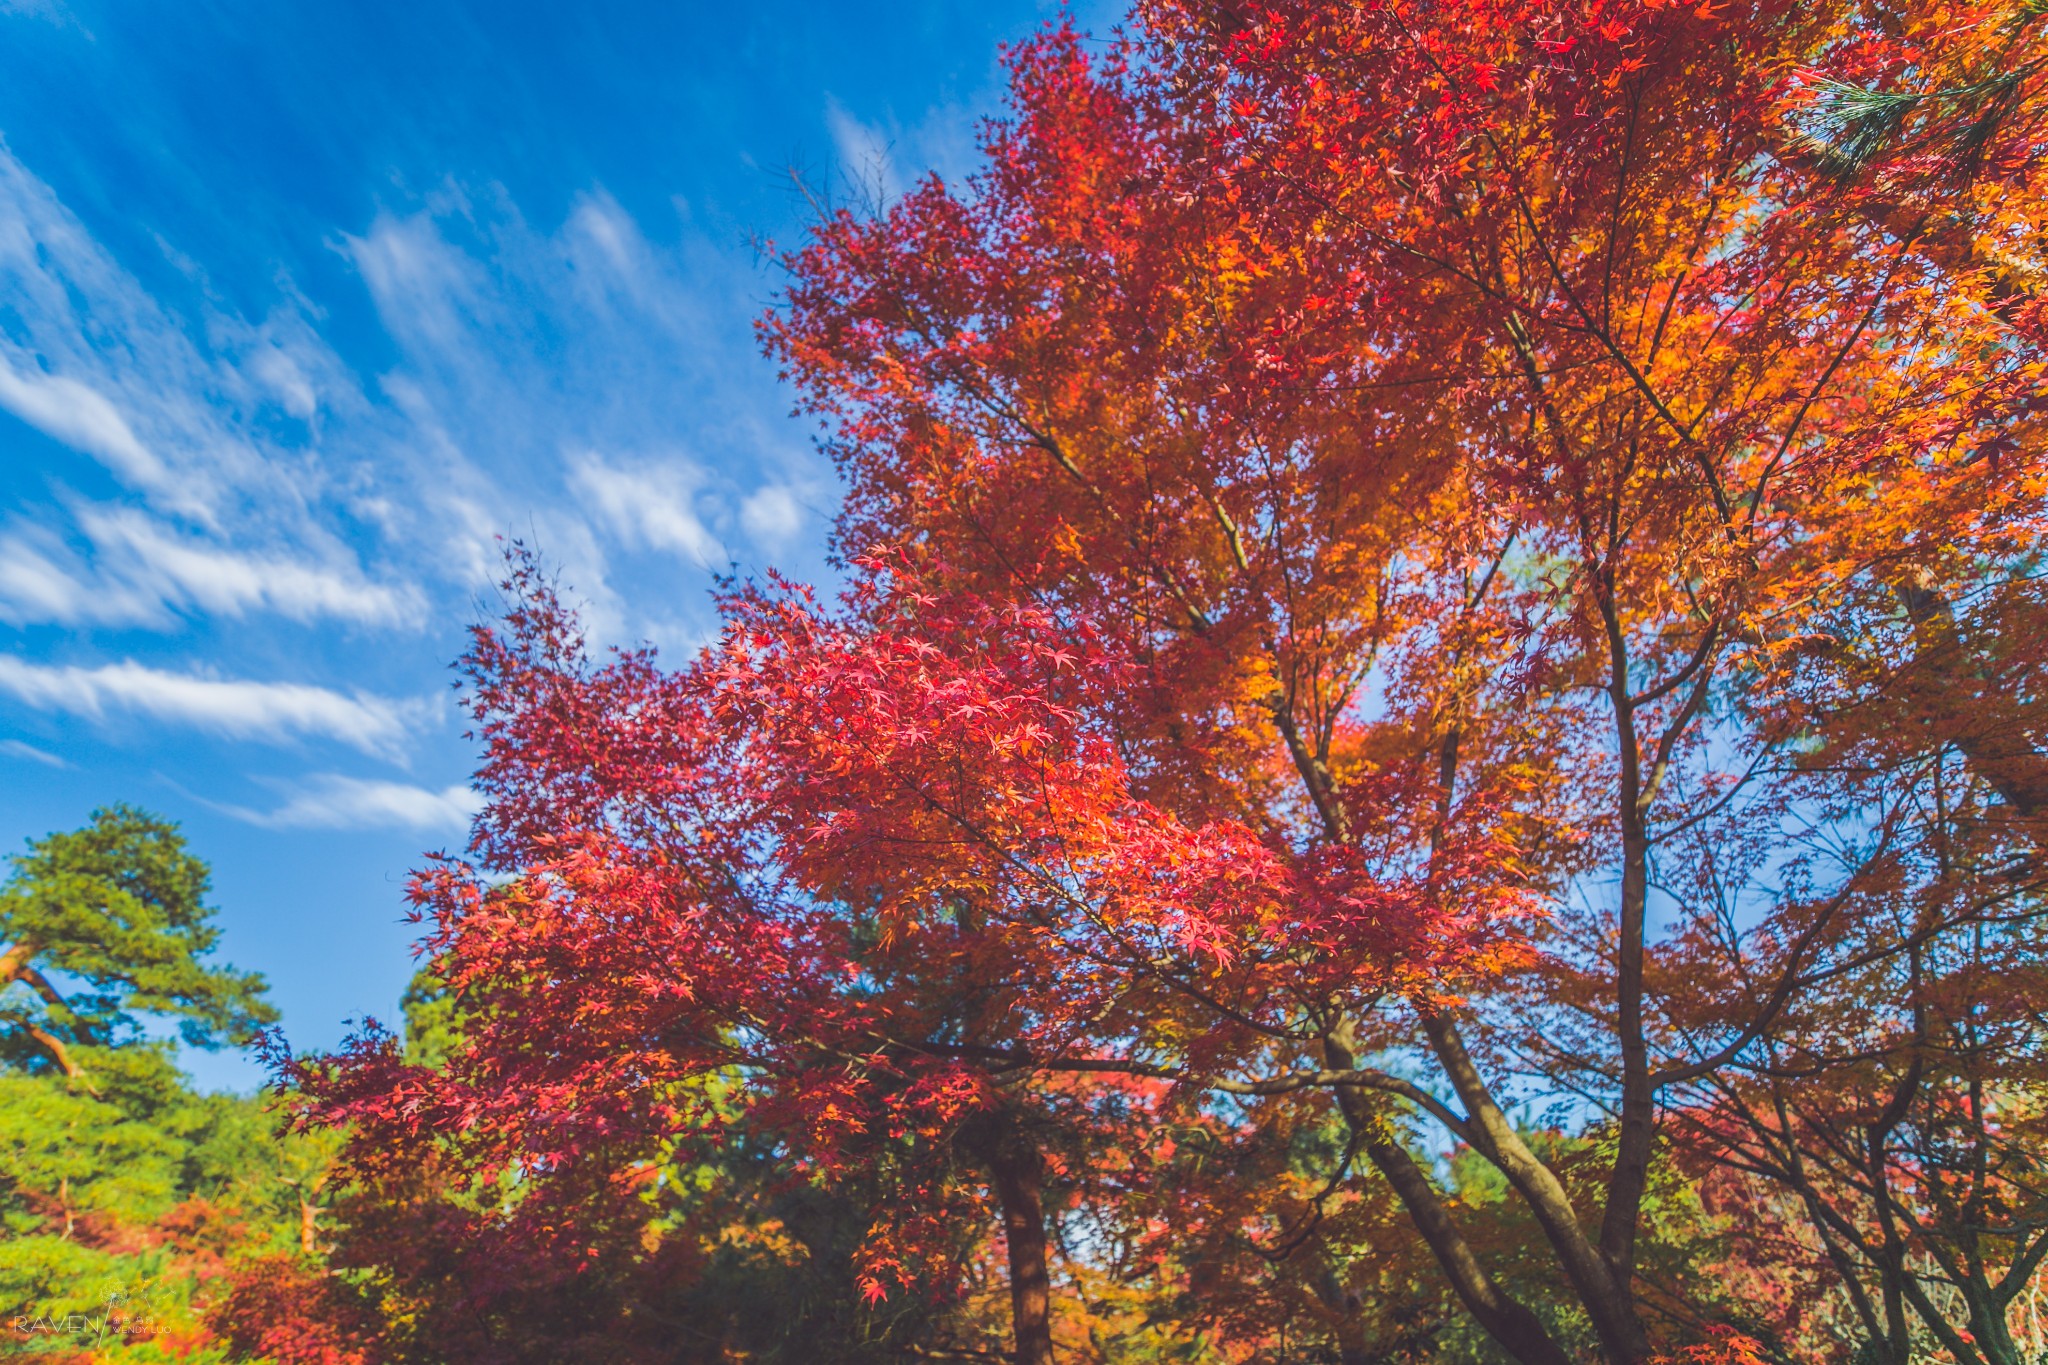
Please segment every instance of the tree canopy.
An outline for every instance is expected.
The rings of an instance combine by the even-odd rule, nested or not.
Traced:
[[[687,1208],[735,1146],[763,1154],[779,1195],[828,1190],[865,1313],[967,1302],[999,1245],[1012,1358],[1467,1358],[1520,1361],[2023,1360],[2018,1313],[2047,1255],[2039,1033],[2048,775],[2043,591],[2043,10],[2035,4],[1142,2],[1107,43],[1056,24],[1008,52],[1009,105],[984,128],[981,173],[824,218],[782,258],[790,284],[761,334],[845,477],[838,600],[777,579],[728,585],[720,640],[673,666],[646,650],[596,654],[540,564],[514,550],[504,619],[477,627],[463,665],[486,799],[468,855],[433,862],[414,883],[429,965],[461,1021],[425,1050],[371,1027],[333,1057],[277,1057],[303,1127],[345,1126],[342,1176],[502,1249],[502,1284],[606,1283],[655,1316],[664,1255],[703,1245],[645,1210]]]
[[[210,874],[205,864],[189,853],[175,826],[128,806],[95,811],[89,826],[31,841],[27,853],[11,856],[12,871],[0,891],[0,978],[8,1047],[16,1058],[35,1053],[70,1076],[79,1069],[72,1052],[80,1045],[107,1047],[133,1040],[141,1027],[140,1014],[175,1018],[184,1043],[204,1047],[250,1043],[258,1029],[277,1020],[260,977],[207,961],[219,938],[207,898]]]

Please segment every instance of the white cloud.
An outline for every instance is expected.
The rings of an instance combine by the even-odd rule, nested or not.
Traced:
[[[740,521],[743,528],[756,544],[768,549],[778,549],[791,543],[803,527],[805,515],[796,490],[787,485],[771,484],[758,489],[743,501],[740,511]]]
[[[380,212],[362,237],[342,236],[343,249],[362,276],[387,330],[397,339],[416,348],[444,349],[461,347],[486,309],[486,282],[480,267],[441,237],[432,218],[425,214],[402,218]]]
[[[656,242],[601,185],[578,194],[557,226],[529,224],[500,185],[445,183],[327,238],[354,270],[388,338],[381,373],[359,376],[322,335],[328,309],[278,270],[265,314],[244,318],[224,302],[247,291],[218,287],[178,243],[159,241],[160,255],[194,287],[169,309],[0,140],[0,296],[9,302],[0,338],[0,405],[94,455],[129,491],[89,501],[68,488],[69,462],[51,460],[55,496],[18,502],[0,522],[0,623],[180,629],[195,619],[273,617],[310,624],[412,629],[463,607],[491,580],[495,534],[533,537],[588,603],[594,634],[611,641],[703,627],[704,609],[666,592],[652,603],[619,592],[654,567],[633,557],[669,556],[696,569],[723,569],[735,554],[769,551],[797,572],[824,567],[803,549],[808,491],[830,499],[831,474],[786,415],[787,397],[754,347],[751,324],[771,283],[748,266],[744,250],[686,226],[680,240]],[[243,245],[288,261],[294,247],[266,240]],[[663,457],[688,432],[688,456]]]
[[[481,798],[466,786],[456,785],[436,790],[400,783],[329,774],[312,776],[279,807],[266,812],[237,807],[224,807],[228,812],[251,823],[271,828],[355,829],[392,827],[428,832],[466,833],[471,819],[482,806]]]
[[[874,122],[859,120],[834,96],[826,96],[825,124],[834,146],[842,178],[854,194],[888,202],[900,196],[908,184],[935,172],[952,185],[962,185],[982,164],[976,111],[955,102],[931,106],[916,120],[905,126],[891,112]]]
[[[0,689],[38,710],[102,719],[110,709],[192,727],[229,738],[276,742],[299,737],[330,738],[370,753],[391,755],[428,710],[420,702],[392,700],[358,692],[347,694],[313,685],[213,678],[149,668],[131,661],[94,668],[39,664],[0,654]]]
[[[0,538],[0,619],[16,625],[45,622],[73,625],[110,622],[147,623],[164,620],[160,598],[154,594],[137,594],[110,583],[94,584],[60,540],[39,528],[27,527]]]
[[[304,348],[309,329],[282,317],[256,326],[233,314],[210,312],[191,330],[167,312],[89,233],[51,191],[0,143],[0,295],[9,301],[9,325],[0,336],[0,406],[54,438],[89,455],[158,507],[211,527],[229,510],[254,506],[299,513],[307,471],[270,457],[257,437],[268,399],[233,357],[272,335]],[[205,335],[214,352],[203,351],[194,336]]]
[[[338,550],[333,555],[344,562],[329,566],[307,562],[310,546],[296,555],[246,553],[187,536],[132,508],[79,509],[75,517],[93,547],[89,563],[46,528],[19,524],[0,536],[0,619],[16,625],[35,623],[169,626],[176,611],[189,609],[234,618],[265,610],[305,623],[328,619],[366,625],[415,626],[425,617],[425,603],[417,587],[372,583]]]
[[[886,202],[898,198],[903,191],[892,154],[891,140],[879,129],[854,117],[835,96],[827,96],[826,122],[838,159],[841,176],[859,193],[872,196]]]
[[[161,582],[169,600],[184,600],[205,611],[238,617],[250,609],[268,609],[300,621],[330,618],[369,624],[403,625],[416,623],[425,607],[416,589],[409,586],[393,587],[366,581],[352,565],[337,570],[282,557],[244,554],[175,536],[159,523],[133,512],[88,513],[79,520],[100,551],[123,553],[134,561],[130,582]]]
[[[534,542],[586,603],[594,638],[619,643],[702,623],[656,619],[677,600],[633,601],[620,589],[654,569],[634,556],[661,554],[698,569],[723,570],[743,548],[770,548],[783,560],[802,553],[804,493],[832,497],[831,471],[786,416],[787,398],[754,346],[751,325],[768,284],[736,255],[688,228],[679,243],[658,243],[600,186],[577,195],[558,228],[541,232],[496,185],[444,185],[407,212],[387,211],[337,246],[356,266],[399,356],[376,385],[403,425],[394,442],[407,450],[409,503],[379,492],[356,513],[419,539],[439,575],[474,585],[491,573],[491,536],[506,533]],[[746,492],[777,483],[789,489],[753,497]],[[804,554],[792,569],[823,567]]]
[[[0,753],[60,769],[71,768],[71,764],[63,758],[16,739],[0,740]]]
[[[285,411],[302,421],[311,421],[319,411],[319,399],[314,382],[300,362],[286,347],[273,340],[266,340],[255,348],[246,362],[249,374],[274,397]]]
[[[0,14],[8,14],[23,17],[40,19],[63,26],[74,22],[64,7],[56,0],[0,0]]]
[[[107,398],[84,383],[58,375],[18,374],[0,357],[0,406],[50,437],[98,459],[136,485],[151,489],[164,485],[168,474],[161,460],[143,446],[121,414]]]
[[[569,265],[582,273],[593,274],[600,267],[619,283],[630,286],[642,283],[659,268],[651,261],[648,246],[631,217],[608,195],[598,194],[581,197],[565,224],[563,235]]]
[[[646,462],[630,469],[609,464],[591,452],[572,460],[572,482],[601,520],[630,544],[679,553],[700,567],[710,567],[727,558],[725,549],[700,517],[696,504],[704,478],[702,470],[683,458]]]

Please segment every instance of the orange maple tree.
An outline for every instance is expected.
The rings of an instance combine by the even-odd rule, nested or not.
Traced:
[[[1666,1095],[1757,1060],[1794,1003],[1828,980],[1900,877],[1906,805],[1889,758],[1957,753],[1994,789],[1995,838],[2026,845],[2040,817],[2041,724],[2024,652],[1999,674],[1939,651],[1963,601],[2024,609],[2041,508],[2037,311],[2040,133],[2032,10],[1813,6],[1150,4],[1103,58],[1061,31],[1014,53],[1013,116],[991,129],[989,170],[962,195],[934,180],[877,218],[839,217],[792,259],[790,306],[767,326],[849,478],[846,543],[907,545],[977,591],[1061,604],[1098,622],[1145,669],[1120,717],[1139,788],[1177,810],[1225,811],[1295,848],[1355,849],[1396,833],[1422,868],[1475,820],[1511,840],[1500,869],[1547,903],[1527,971],[1509,950],[1471,956],[1455,985],[1357,995],[1369,1007],[1304,1014],[1330,1068],[1382,1049],[1430,1059],[1444,1127],[1490,1159],[1539,1221],[1606,1357],[1639,1360],[1654,1348],[1633,1289],[1636,1238]],[[1563,1360],[1565,1347],[1498,1286],[1412,1160],[1371,1140],[1384,1115],[1353,1085],[1343,1107],[1469,1309],[1520,1360]],[[1609,1123],[1615,1155],[1602,1199],[1578,1207],[1508,1116],[1530,1081],[1567,1083]],[[2000,64],[1982,98],[1912,96],[1895,157],[1851,171],[1841,147],[1859,128],[1851,81],[1982,83],[1954,72],[1996,49]],[[1730,936],[1739,971],[1704,1002],[1692,960]],[[1850,857],[1822,859],[1813,845],[1875,830]],[[1968,196],[1942,172],[1962,154],[1972,163]],[[2032,879],[1999,913],[2032,913]]]
[[[635,1144],[717,1136],[736,1102],[783,1137],[792,1169],[887,1173],[864,1261],[874,1294],[928,1276],[949,1221],[1000,1214],[1020,1361],[1051,1359],[1046,1178],[1112,1206],[1148,1178],[1147,1136],[1169,1119],[1237,1138],[1328,1104],[1467,1312],[1518,1362],[1754,1356],[1754,1341],[1646,1311],[1638,1256],[1648,1194],[1673,1132],[1761,1177],[1791,1178],[1757,1148],[1823,1131],[1752,1124],[1788,1052],[1810,1060],[1813,1103],[1932,1075],[1892,1043],[1874,1080],[1853,992],[1922,973],[1930,946],[2028,930],[2039,909],[2044,767],[2033,568],[2042,510],[2038,16],[2031,8],[1549,1],[1463,4],[1145,1],[1104,48],[1057,27],[1010,51],[1010,110],[986,128],[986,169],[964,187],[929,180],[875,214],[831,216],[787,259],[792,284],[763,331],[844,472],[849,594],[834,608],[779,582],[727,594],[723,642],[673,672],[642,652],[589,662],[570,613],[521,565],[506,625],[481,630],[467,665],[486,758],[475,864],[442,863],[418,884],[435,964],[479,1022],[445,1067],[411,1067],[379,1036],[294,1072],[317,1117],[354,1122],[358,1163],[434,1141],[523,1174],[531,1201],[628,1173]],[[1432,1169],[1439,1139],[1488,1163],[1531,1223],[1588,1339],[1512,1293]],[[1531,1130],[1529,1103],[1559,1097],[1603,1162],[1569,1179]],[[1924,1052],[1939,991],[1893,1017]],[[1986,991],[1984,972],[1954,968],[1943,990]],[[1838,1227],[1844,1284],[1867,1269]]]

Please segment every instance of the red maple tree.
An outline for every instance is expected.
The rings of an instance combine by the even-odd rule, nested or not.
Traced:
[[[764,332],[845,473],[850,592],[836,609],[779,582],[729,593],[721,645],[672,672],[643,651],[590,662],[569,611],[519,562],[505,626],[481,629],[467,664],[485,757],[475,863],[443,862],[418,883],[435,966],[476,1022],[445,1067],[410,1067],[378,1036],[295,1072],[318,1117],[353,1121],[359,1162],[437,1142],[521,1176],[529,1201],[629,1174],[651,1143],[715,1139],[737,1104],[783,1137],[792,1169],[887,1176],[865,1260],[874,1293],[927,1274],[946,1225],[986,1202],[1003,1215],[1020,1360],[1050,1359],[1045,1189],[1130,1158],[1162,1115],[1244,1124],[1330,1101],[1465,1309],[1517,1361],[1641,1361],[1669,1348],[1748,1359],[1748,1337],[1697,1338],[1645,1312],[1638,1248],[1669,1106],[1738,1093],[1786,1047],[1846,1057],[1838,983],[1898,971],[1928,939],[1887,912],[1909,900],[1942,936],[2036,915],[2039,874],[1964,888],[1938,854],[1960,825],[1925,804],[1959,770],[1983,788],[1968,806],[1972,867],[2007,867],[2041,832],[2038,655],[1987,641],[2039,635],[2030,566],[2042,525],[2038,311],[2023,230],[2040,222],[2031,11],[1584,2],[1442,5],[1153,0],[1096,56],[1063,27],[1011,51],[1011,104],[971,185],[927,181],[874,216],[833,216],[788,261],[793,283]],[[1491,1167],[1529,1220],[1592,1338],[1580,1343],[1511,1292],[1403,1125],[1417,1115]],[[1938,68],[1955,92],[1983,84],[1956,32],[2009,32],[2010,91],[1913,104],[1874,152],[1836,86]],[[1563,1168],[1532,1134],[1524,1101],[1559,1094],[1605,1155],[1597,1180]],[[1970,173],[2007,191],[1986,205],[1955,189],[1956,138],[1922,128],[1948,107],[2003,111],[1966,142]]]
[[[437,1069],[407,1063],[393,1038],[370,1031],[339,1058],[296,1062],[291,1077],[320,1120],[354,1124],[354,1170],[367,1175],[447,1139],[477,1172],[518,1169],[534,1206],[644,1157],[654,1140],[715,1141],[734,1111],[783,1135],[798,1167],[826,1180],[851,1167],[890,1177],[864,1261],[870,1293],[936,1280],[927,1256],[983,1189],[1001,1211],[1020,1353],[1035,1362],[1051,1351],[1044,1187],[1048,1166],[1080,1185],[1106,1149],[1142,1147],[1145,1111],[1172,1098],[1161,1079],[1248,1093],[1334,1082],[1318,1073],[1234,1080],[1237,1068],[1300,1036],[1299,999],[1430,989],[1524,911],[1519,887],[1497,888],[1498,846],[1444,852],[1431,881],[1374,863],[1374,847],[1289,851],[1228,820],[1190,824],[1133,795],[1108,718],[1131,673],[1074,620],[924,589],[907,564],[874,562],[838,613],[787,587],[735,593],[724,644],[673,674],[640,652],[591,665],[574,621],[528,561],[516,560],[506,626],[479,630],[469,661],[472,705],[487,747],[476,863],[444,861],[417,883],[435,968],[470,1017],[462,1045]]]

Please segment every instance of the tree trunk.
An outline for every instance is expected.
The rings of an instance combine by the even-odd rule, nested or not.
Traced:
[[[1615,1031],[1621,1083],[1617,1118],[1614,1166],[1609,1178],[1598,1247],[1624,1297],[1632,1291],[1636,1242],[1656,1134],[1655,1109],[1644,1008],[1646,973],[1646,929],[1650,858],[1649,807],[1656,793],[1655,761],[1647,778],[1643,768],[1643,742],[1637,728],[1637,703],[1631,696],[1627,639],[1610,566],[1598,579],[1597,599],[1607,636],[1610,694],[1619,762],[1616,814],[1621,844],[1621,878],[1615,965]],[[1625,1362],[1648,1354],[1640,1329],[1629,1313],[1635,1339],[1616,1339],[1610,1330],[1601,1330],[1603,1345]],[[1662,740],[1667,746],[1687,722],[1683,712]],[[1704,688],[1713,666],[1707,661],[1696,685]],[[1595,1308],[1596,1327],[1603,1327],[1600,1311]]]
[[[1053,1365],[1049,1261],[1042,1195],[1043,1157],[1011,1114],[990,1114],[961,1134],[962,1145],[980,1159],[989,1173],[991,1188],[1000,1207],[1007,1252],[1016,1365]]]
[[[1000,1151],[991,1164],[992,1181],[1001,1205],[1008,1258],[1016,1365],[1053,1365],[1047,1242],[1041,1194],[1041,1164],[1036,1151]]]
[[[1453,1020],[1441,1013],[1424,1016],[1424,1028],[1438,1059],[1469,1115],[1474,1146],[1504,1175],[1537,1222],[1556,1253],[1561,1271],[1584,1307],[1607,1356],[1616,1365],[1630,1365],[1649,1356],[1649,1341],[1637,1313],[1630,1284],[1620,1279],[1580,1225],[1578,1214],[1561,1180],[1523,1141],[1481,1077]]]
[[[1337,1345],[1338,1365],[1372,1365],[1373,1355],[1370,1351],[1361,1303],[1357,1295],[1349,1290],[1335,1268],[1326,1262],[1311,1282],[1311,1289],[1330,1315],[1332,1330]]]
[[[1340,1110],[1364,1152],[1389,1182],[1465,1308],[1496,1343],[1521,1365],[1570,1365],[1570,1358],[1554,1341],[1535,1314],[1506,1293],[1493,1280],[1456,1227],[1427,1176],[1394,1135],[1363,1092],[1354,1086],[1337,1087]],[[1325,1038],[1325,1057],[1332,1069],[1352,1069],[1356,1057],[1338,1041]]]

